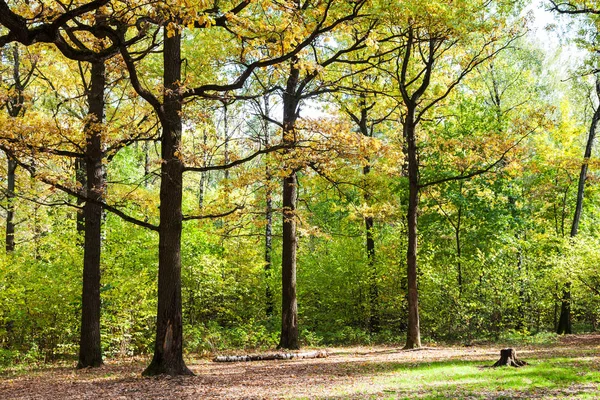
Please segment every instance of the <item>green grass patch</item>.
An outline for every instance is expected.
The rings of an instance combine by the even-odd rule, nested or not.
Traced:
[[[354,397],[358,398],[397,399],[448,399],[510,399],[518,397],[525,398],[600,398],[599,384],[600,380],[600,357],[583,356],[574,358],[562,357],[526,360],[531,364],[520,368],[507,367],[489,368],[493,361],[486,364],[480,361],[446,361],[423,363],[382,363],[369,366],[362,372],[369,382],[364,382],[365,387],[355,386],[352,391],[340,388],[343,393],[337,394],[330,398]]]

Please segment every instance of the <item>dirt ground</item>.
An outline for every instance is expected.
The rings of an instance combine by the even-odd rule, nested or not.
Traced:
[[[398,347],[350,347],[329,349],[329,358],[225,363],[216,363],[206,359],[188,360],[188,366],[197,375],[193,377],[172,377],[143,378],[140,374],[148,360],[131,360],[109,361],[102,368],[76,371],[72,368],[51,366],[22,372],[7,372],[0,376],[0,399],[214,399],[271,399],[294,398],[349,398],[338,393],[356,393],[353,398],[387,398],[385,387],[373,380],[373,375],[385,370],[386,366],[402,364],[415,365],[425,362],[459,360],[479,360],[483,365],[491,365],[497,360],[500,347],[496,345],[471,347],[430,347],[416,351],[405,351]],[[544,357],[544,353],[554,356],[563,352],[600,349],[600,335],[570,335],[553,346],[519,347],[518,356],[524,359]]]

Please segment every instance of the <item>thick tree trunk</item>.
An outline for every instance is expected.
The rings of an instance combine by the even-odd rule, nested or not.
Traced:
[[[597,125],[600,120],[600,105],[595,111],[593,115],[589,131],[578,183],[576,206],[570,234],[571,239],[578,234],[578,229],[582,211],[584,195],[585,185],[587,178],[589,161],[591,157],[595,138]],[[561,312],[557,329],[557,334],[568,334],[572,333],[571,324],[571,315],[570,311],[571,295],[570,290],[571,284],[569,281],[563,290],[561,302]],[[596,76],[596,94],[600,99],[600,78]]]
[[[283,187],[283,237],[282,260],[282,328],[280,340],[278,348],[293,349],[299,349],[299,340],[297,316],[296,277],[296,254],[297,244],[296,221],[297,180],[296,171],[284,178]]]
[[[194,375],[183,362],[183,338],[181,284],[181,261],[180,257],[182,222],[182,197],[183,165],[177,154],[181,144],[182,124],[181,115],[182,105],[178,87],[181,77],[181,37],[178,32],[169,38],[165,28],[164,51],[164,115],[161,154],[162,161],[161,170],[160,205],[158,294],[158,305],[156,335],[153,359],[142,375],[149,376],[162,374],[173,375]]]
[[[92,200],[86,202],[84,208],[84,215],[85,229],[82,303],[81,332],[78,368],[95,367],[102,365],[102,358],[100,334],[100,271],[102,207],[99,203],[102,199],[105,185],[102,161],[102,146],[101,137],[104,114],[104,92],[106,83],[104,62],[93,62],[91,70],[91,89],[88,95],[89,113],[89,120],[86,125],[86,135],[85,164],[86,168],[87,196]]]
[[[6,157],[8,158],[7,165],[7,189],[6,193],[7,203],[6,232],[6,252],[9,253],[14,251],[15,247],[15,225],[14,221],[15,199],[15,180],[17,164],[16,161],[9,156]]]
[[[297,243],[296,220],[297,185],[297,175],[294,169],[290,174],[283,179],[282,210],[283,214],[282,259],[282,326],[280,340],[278,348],[293,349],[299,349],[299,340],[297,314],[296,283],[296,257]],[[299,75],[299,71],[295,66],[297,60],[295,56],[290,62],[291,68],[283,98],[283,143],[293,145],[296,141],[295,123],[297,118],[298,99],[296,95]]]
[[[571,315],[570,309],[571,301],[571,291],[570,293],[571,282],[566,282],[564,290],[563,288],[561,303],[560,311],[560,315],[558,321],[557,330],[557,334],[572,334]]]
[[[408,319],[407,340],[404,349],[421,348],[419,310],[418,301],[417,273],[418,269],[417,260],[417,233],[418,213],[419,191],[419,178],[418,151],[416,143],[416,137],[414,117],[414,109],[409,109],[406,118],[404,126],[404,136],[407,142],[408,169],[409,187],[409,200],[407,216],[408,232],[407,267],[408,295]]]

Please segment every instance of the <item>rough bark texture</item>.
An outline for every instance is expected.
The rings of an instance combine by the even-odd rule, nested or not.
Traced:
[[[581,217],[584,197],[585,183],[587,179],[588,169],[588,165],[591,157],[596,134],[596,130],[600,117],[600,105],[595,111],[592,118],[589,131],[578,183],[576,206],[571,229],[570,237],[575,237],[578,233],[579,224]],[[571,314],[570,310],[571,294],[570,290],[571,284],[568,282],[563,290],[561,301],[561,310],[557,330],[557,334],[568,334],[572,333],[571,324]],[[600,99],[600,78],[596,76],[596,94]]]
[[[501,349],[500,358],[492,367],[509,366],[520,367],[528,364],[525,361],[519,360],[516,355],[516,351],[511,348]]]
[[[87,196],[91,199],[99,202],[87,201],[84,207],[84,216],[85,228],[82,304],[80,347],[79,352],[78,368],[95,367],[102,365],[102,357],[100,335],[100,264],[101,242],[102,207],[99,203],[102,199],[105,185],[102,163],[102,151],[101,134],[104,115],[104,91],[106,82],[104,62],[93,62],[91,70],[91,87],[88,95],[89,119],[85,127],[87,142],[85,153],[86,158],[85,163],[86,168]]]
[[[408,296],[408,323],[407,340],[404,348],[408,349],[421,347],[417,279],[417,229],[418,213],[419,191],[419,175],[418,156],[416,143],[414,113],[414,109],[409,108],[406,117],[404,128],[404,136],[407,143],[408,172],[409,184],[409,200],[407,216],[408,232],[407,265]]]
[[[181,283],[181,261],[180,257],[182,222],[182,194],[183,166],[177,155],[180,146],[182,130],[181,111],[182,105],[178,85],[181,78],[181,36],[177,33],[170,37],[165,30],[164,51],[164,113],[161,154],[162,162],[161,171],[159,244],[158,301],[156,336],[153,359],[142,375],[147,376],[165,374],[173,376],[178,375],[193,375],[183,361],[182,348],[183,337]]]
[[[280,340],[278,348],[293,349],[299,349],[299,339],[297,317],[296,278],[296,255],[297,243],[296,220],[297,186],[297,175],[295,169],[283,178],[283,193],[282,198],[283,220],[282,228],[283,232],[282,241],[282,326]],[[296,142],[295,133],[295,125],[297,118],[298,99],[296,93],[299,75],[299,70],[294,66],[297,60],[294,56],[291,62],[291,68],[283,98],[283,143],[292,145]]]
[[[294,353],[280,353],[260,354],[237,356],[218,356],[213,359],[214,362],[236,362],[253,361],[276,360],[302,359],[323,358],[329,357],[327,351],[312,351],[314,352]]]

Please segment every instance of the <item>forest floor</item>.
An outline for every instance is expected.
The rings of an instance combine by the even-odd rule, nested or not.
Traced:
[[[45,366],[34,368],[4,370],[0,375],[0,399],[286,399],[512,399],[516,398],[559,399],[600,399],[600,335],[569,335],[550,345],[513,345],[519,358],[530,364],[520,368],[490,368],[499,358],[501,344],[464,347],[430,347],[420,350],[405,351],[398,347],[381,346],[330,348],[328,358],[225,363],[216,363],[206,359],[188,359],[188,366],[197,375],[193,377],[175,377],[142,378],[140,374],[148,360],[108,360],[102,368],[77,371],[66,366]]]

